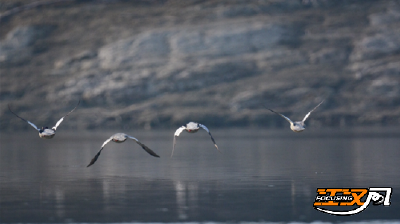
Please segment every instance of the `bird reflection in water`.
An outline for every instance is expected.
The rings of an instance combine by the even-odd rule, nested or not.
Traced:
[[[174,184],[175,189],[176,193],[177,211],[178,219],[183,220],[185,220],[189,218],[188,212],[190,207],[197,207],[198,199],[198,188],[199,188],[197,183],[189,183],[181,181],[175,181]]]

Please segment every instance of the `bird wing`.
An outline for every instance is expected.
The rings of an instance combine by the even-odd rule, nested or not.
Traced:
[[[176,143],[176,136],[179,136],[182,131],[186,129],[186,128],[187,127],[183,126],[179,128],[178,128],[174,134],[173,145],[173,149],[171,155],[172,158],[174,151]]]
[[[38,129],[36,125],[29,121],[24,119],[25,118],[23,118],[19,116],[11,110],[10,106],[8,104],[8,107],[10,111],[11,112],[16,116],[22,120],[28,123],[29,124],[38,131],[40,131],[40,130],[39,127]]]
[[[183,126],[179,128],[178,128],[174,134],[174,136],[179,136],[182,131],[186,129],[186,128],[187,127]]]
[[[127,137],[131,139],[132,139],[143,148],[146,152],[155,157],[161,157],[158,155],[153,151],[145,145],[143,144],[135,138],[131,136],[127,135],[124,135]]]
[[[282,114],[279,113],[272,110],[273,109],[267,109],[270,110],[272,112],[273,112],[279,115],[284,118],[290,123],[292,124],[293,122],[287,117]]]
[[[113,139],[113,136],[112,136],[104,142],[100,150],[99,151],[91,161],[87,167],[88,167],[94,164],[97,160],[100,155],[102,150],[103,150],[104,146]]]
[[[309,112],[308,112],[302,121],[303,122],[307,121],[306,120],[314,110],[320,106],[324,101],[324,100],[321,102],[314,108]]]
[[[204,125],[200,124],[197,125],[207,131],[211,138],[211,139],[213,142],[218,151],[221,152],[218,147],[214,139],[211,134],[211,133],[208,128]]]
[[[73,109],[59,120],[56,124],[52,129],[56,130],[57,128],[61,123],[65,117],[66,117],[76,109],[80,103],[80,99],[79,101],[75,108]]]

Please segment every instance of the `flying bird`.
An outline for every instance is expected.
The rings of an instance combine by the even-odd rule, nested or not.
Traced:
[[[126,134],[122,133],[117,133],[113,135],[103,143],[100,150],[90,162],[88,166],[86,167],[88,167],[94,164],[97,160],[101,153],[101,152],[106,144],[111,141],[118,143],[122,143],[126,141],[127,138],[129,138],[133,140],[143,148],[146,152],[155,157],[161,157],[158,155],[153,151],[145,145],[143,144],[135,138]]]
[[[184,130],[188,132],[189,133],[193,133],[197,132],[200,128],[200,127],[207,131],[211,138],[217,150],[220,152],[217,145],[208,128],[204,125],[194,122],[190,122],[184,126],[183,126],[177,129],[174,135],[173,145],[173,149],[171,155],[172,158],[174,150],[175,149],[176,141],[176,137],[180,135],[180,133]]]
[[[55,136],[57,127],[59,126],[64,119],[66,117],[76,109],[80,103],[80,99],[77,105],[76,105],[74,109],[73,109],[59,120],[55,125],[55,126],[50,129],[46,126],[47,127],[38,128],[36,125],[29,121],[19,116],[11,110],[10,106],[8,103],[8,107],[11,113],[12,113],[19,118],[29,124],[39,132],[39,137],[45,139],[50,139],[54,137]]]
[[[287,117],[282,114],[279,113],[272,110],[273,109],[267,109],[279,115],[284,118],[290,123],[290,127],[292,131],[297,132],[301,132],[305,130],[306,125],[304,123],[306,120],[314,110],[320,106],[324,101],[323,99],[323,101],[318,104],[318,105],[305,115],[305,116],[302,121],[298,121],[294,122],[292,121]]]

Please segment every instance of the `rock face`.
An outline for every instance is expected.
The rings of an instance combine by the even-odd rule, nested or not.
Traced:
[[[272,127],[287,126],[286,121],[266,109],[272,108],[296,119],[300,119],[322,99],[326,100],[307,123],[315,126],[398,125],[400,120],[400,4],[396,1],[261,1],[244,3],[240,1],[216,1],[190,2],[176,0],[165,2],[102,1],[98,2],[74,1],[21,12],[1,22],[0,60],[1,84],[1,130],[29,128],[10,114],[6,105],[10,104],[17,113],[36,124],[54,122],[81,99],[82,103],[76,113],[63,124],[63,128],[126,128],[174,127],[193,120],[212,126],[257,126]],[[0,9],[4,11],[7,7],[5,2]],[[19,1],[22,5],[30,1]]]
[[[0,64],[3,66],[9,66],[18,65],[29,60],[29,58],[33,56],[35,48],[34,45],[37,40],[47,36],[52,29],[52,26],[18,26],[13,29],[7,33],[5,39],[0,42]]]

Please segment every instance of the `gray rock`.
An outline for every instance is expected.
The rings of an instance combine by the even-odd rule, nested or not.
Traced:
[[[42,25],[44,26],[19,26],[15,28],[8,32],[5,39],[0,42],[0,64],[9,66],[14,64],[18,64],[26,61],[33,55],[34,51],[33,44],[39,39],[46,37],[54,27],[52,26]]]
[[[161,63],[165,63],[165,58],[170,54],[170,49],[167,36],[168,36],[169,32],[152,32],[150,31],[125,40],[121,40],[103,47],[99,50],[99,54],[100,64],[103,69],[129,69],[135,64],[142,62],[146,63],[148,65]]]
[[[314,64],[329,63],[346,63],[348,59],[349,54],[349,50],[341,48],[324,48],[315,52],[311,52],[310,56],[310,63]]]
[[[356,43],[355,48],[353,52],[349,58],[353,61],[357,61],[367,59],[376,59],[383,56],[387,56],[395,54],[400,51],[400,30],[383,29],[373,35],[364,37]]]
[[[18,114],[35,116],[41,121],[54,120],[78,100],[82,100],[77,116],[72,117],[62,128],[135,128],[172,127],[194,119],[215,126],[253,126],[280,127],[286,125],[286,121],[267,111],[266,106],[290,116],[301,117],[324,98],[324,103],[313,115],[308,124],[318,126],[385,125],[389,123],[396,125],[400,120],[400,63],[399,7],[397,1],[329,1],[323,0],[301,1],[284,0],[264,1],[172,1],[162,5],[158,2],[136,5],[127,1],[97,2],[90,1],[74,2],[62,8],[42,7],[39,13],[33,10],[13,15],[8,21],[2,21],[1,29],[10,33],[0,42],[0,70],[2,77],[0,85],[0,119],[1,129],[20,128],[7,110],[6,103],[11,103]],[[49,35],[46,24],[50,21],[60,28]],[[42,107],[48,108],[49,113],[41,114]],[[32,22],[25,20],[28,13]],[[53,10],[62,10],[62,15]]]
[[[370,15],[369,18],[371,25],[376,26],[385,26],[390,25],[394,23],[399,23],[400,21],[400,7],[398,6],[393,6],[395,7],[388,8],[387,11]]]
[[[207,29],[185,32],[187,31],[182,31],[176,34],[172,39],[173,52],[179,55],[185,56],[190,55],[210,57],[220,57],[230,55],[230,56],[257,52],[275,47],[281,41],[285,38],[285,34],[289,32],[287,27],[273,24],[266,25],[261,23],[255,23],[251,24],[222,24],[215,27],[205,28]]]

